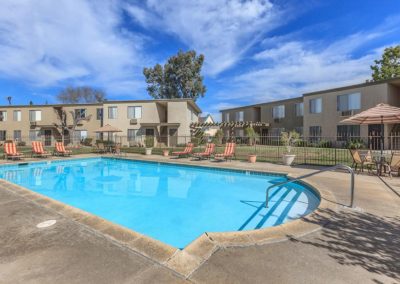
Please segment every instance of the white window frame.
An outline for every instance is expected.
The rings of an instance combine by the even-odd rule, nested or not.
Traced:
[[[244,111],[239,111],[235,113],[235,121],[243,121],[244,119]]]
[[[117,119],[118,115],[118,110],[117,106],[109,106],[108,109],[108,119]],[[115,116],[113,117],[112,118],[110,114],[112,113],[111,110],[113,110],[115,109]]]
[[[278,106],[273,106],[272,111],[272,117],[275,119],[281,119],[285,118],[285,105],[276,105]]]
[[[14,110],[13,113],[13,121],[21,121],[22,119],[22,115],[21,110]]]
[[[304,115],[304,105],[301,101],[301,103],[296,103],[295,106],[295,113],[296,117],[303,117]]]
[[[337,111],[344,111],[359,110],[361,107],[361,93],[357,92],[359,93],[354,93],[339,95],[337,97]],[[341,99],[342,98],[343,98],[347,101],[345,101],[346,105],[344,106],[340,105]],[[358,102],[353,105],[355,101],[351,101],[353,97],[353,100],[358,100]]]
[[[309,112],[313,114],[317,114],[322,112],[322,98],[313,98],[315,99],[310,99],[309,104]],[[317,102],[319,102],[319,108],[316,106],[318,106]],[[313,108],[314,101],[315,103],[314,107]]]
[[[81,119],[86,118],[87,114],[87,109],[83,108],[78,108],[80,109],[76,109],[74,110],[75,116],[75,118],[79,118]]]
[[[142,118],[142,106],[128,106],[127,109],[127,118],[130,119],[138,119]],[[132,109],[133,109],[133,113],[129,110]]]
[[[0,121],[4,121],[3,122],[7,121],[7,111],[2,110],[1,112],[0,110]]]
[[[35,122],[43,120],[42,119],[42,111],[40,110],[29,110],[29,119],[31,122]],[[31,114],[34,113],[34,115]]]

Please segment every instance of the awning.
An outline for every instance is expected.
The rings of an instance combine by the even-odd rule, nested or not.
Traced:
[[[121,132],[123,131],[119,129],[108,124],[106,124],[106,125],[102,127],[95,131],[95,132],[100,133],[108,133]]]

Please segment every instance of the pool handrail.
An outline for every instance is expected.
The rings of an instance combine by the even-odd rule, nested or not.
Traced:
[[[339,169],[343,169],[348,171],[351,175],[351,180],[350,184],[351,196],[350,207],[352,208],[353,207],[354,199],[354,191],[355,183],[354,174],[354,170],[350,167],[346,165],[342,164],[337,164],[337,165],[320,170],[292,179],[276,184],[270,185],[266,190],[266,198],[265,207],[268,208],[269,198],[269,193],[270,189],[290,183],[302,180],[303,179],[324,172],[331,171]]]

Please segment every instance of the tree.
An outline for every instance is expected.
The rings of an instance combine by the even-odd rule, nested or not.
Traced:
[[[84,103],[91,103],[102,102],[106,100],[106,96],[104,92],[100,90],[85,86],[81,87],[73,87],[69,86],[60,92],[57,96],[58,101],[65,104]]]
[[[12,98],[13,97],[9,96],[7,98],[9,105],[13,104],[12,103]]]
[[[191,98],[195,100],[199,97],[203,97],[206,91],[206,88],[203,84],[203,76],[201,76],[201,69],[204,61],[204,57],[201,53],[198,57],[195,51],[191,51],[185,52],[179,51],[177,55],[170,57],[164,66],[157,64],[152,68],[144,68],[143,73],[146,79],[146,83],[148,84],[147,90],[150,96],[156,99],[185,98]]]
[[[59,131],[61,134],[63,144],[64,142],[64,135],[66,130],[71,138],[71,133],[74,133],[75,130],[78,125],[79,124],[84,121],[90,121],[91,117],[91,115],[83,117],[79,116],[78,114],[73,111],[69,111],[72,117],[73,124],[69,126],[67,120],[67,113],[62,106],[57,106],[53,107],[59,122],[58,123],[54,123],[54,125]]]
[[[378,81],[398,77],[400,77],[400,45],[396,45],[398,46],[390,47],[385,49],[381,59],[379,60],[375,60],[375,65],[369,67],[373,70],[372,77],[372,81]]]
[[[259,140],[259,134],[255,131],[253,127],[249,127],[245,128],[246,137],[249,137],[249,144],[251,145],[255,145]]]

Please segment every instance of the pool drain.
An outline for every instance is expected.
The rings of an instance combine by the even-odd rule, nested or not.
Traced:
[[[38,228],[44,228],[49,227],[55,224],[56,222],[56,220],[47,220],[45,221],[40,223],[35,226]]]

